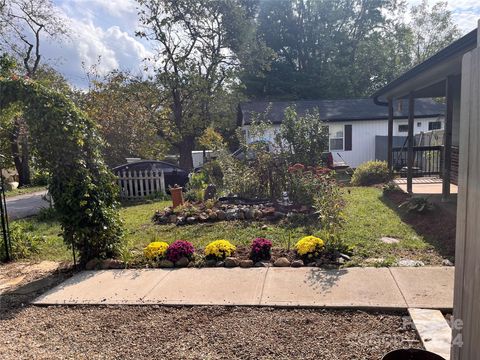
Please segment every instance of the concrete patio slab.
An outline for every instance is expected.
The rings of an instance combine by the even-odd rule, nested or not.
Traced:
[[[440,309],[449,309],[453,308],[454,267],[425,267],[407,268],[407,267],[390,268],[390,270],[407,303],[408,307],[415,308]]]
[[[388,268],[353,268],[337,270],[326,270],[305,267],[297,269],[291,268],[270,269],[266,278],[261,305],[298,306],[357,308],[394,308],[406,308],[406,304],[402,295],[390,273]]]
[[[254,268],[248,269],[234,268],[230,269],[224,268],[205,268],[203,269],[181,269],[173,270],[172,276],[167,278],[152,289],[143,299],[144,303],[181,305],[258,305],[260,301],[265,276],[268,270],[267,268]]]
[[[95,271],[85,271],[78,274],[44,294],[34,301],[33,304],[46,304],[50,305],[61,304],[142,304],[144,296],[169,274],[171,270],[155,269],[141,269],[137,270],[117,270]]]
[[[424,309],[413,308],[409,309],[408,308],[409,314],[418,333],[425,349],[438,355],[443,357],[446,360],[450,360],[450,354],[452,331],[442,313],[438,310]]]

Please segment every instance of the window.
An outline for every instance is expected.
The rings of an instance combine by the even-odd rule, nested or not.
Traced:
[[[421,127],[422,125],[422,123],[421,122],[417,122],[417,127]]]
[[[428,129],[429,131],[434,130],[438,130],[442,128],[442,125],[440,121],[436,121],[432,122],[429,122],[428,125]]]
[[[335,125],[329,125],[329,147],[330,151],[343,151],[344,147],[344,129],[343,125],[339,125],[333,124]]]
[[[408,133],[408,124],[403,124],[405,125],[399,125],[398,128],[398,132],[401,133]]]

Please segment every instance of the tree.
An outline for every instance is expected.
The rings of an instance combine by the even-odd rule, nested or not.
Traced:
[[[41,44],[44,36],[51,39],[57,39],[66,33],[64,21],[59,14],[51,0],[9,0],[1,3],[0,10],[0,51],[6,52],[17,60],[23,66],[17,66],[17,72],[31,78],[37,78],[37,72],[41,64]],[[14,120],[10,138],[10,144],[15,166],[19,175],[19,181],[21,186],[30,184],[30,158],[28,129],[22,115],[17,115]]]
[[[423,0],[420,4],[411,8],[410,12],[412,20],[411,19],[410,28],[412,32],[413,44],[413,63],[418,64],[448,45],[460,36],[460,32],[457,27],[453,22],[451,13],[447,7],[447,2],[440,1],[430,7],[427,0]]]
[[[322,156],[323,152],[328,150],[328,127],[324,123],[320,121],[320,116],[318,110],[308,112],[302,116],[298,115],[294,107],[289,107],[285,110],[283,120],[280,129],[276,136],[276,143],[285,155],[290,164],[299,163],[310,166],[317,166],[323,163]]]
[[[32,135],[32,144],[42,164],[51,174],[51,180],[49,184],[49,191],[55,203],[63,233],[64,241],[80,254],[80,265],[84,265],[92,258],[106,258],[114,255],[122,234],[117,202],[118,188],[115,183],[115,177],[108,169],[101,156],[102,141],[97,132],[96,125],[63,94],[50,90],[31,80],[11,76],[9,77],[0,77],[0,109],[7,109],[11,106],[21,107]]]
[[[408,10],[404,2],[393,0],[266,0],[261,2],[257,19],[259,36],[276,54],[269,67],[262,69],[255,74],[245,73],[242,79],[246,86],[246,95],[250,98],[281,100],[332,98],[347,98],[368,96],[377,88],[392,80],[423,58],[439,50],[458,36],[450,14],[443,3],[436,4],[431,11],[423,5],[412,9],[415,13],[412,23],[406,21],[402,16]],[[417,49],[420,49],[421,56],[417,56]]]
[[[158,107],[157,93],[150,83],[141,80],[132,76],[128,72],[112,71],[103,78],[92,81],[89,91],[82,97],[81,106],[87,113],[99,126],[99,131],[107,143],[104,151],[107,164],[111,166],[116,166],[124,163],[126,157],[139,157],[145,159],[158,159],[163,157],[168,149],[168,143],[160,137],[158,128],[159,122],[158,118],[166,115]]]
[[[225,120],[226,110],[230,119],[235,119],[232,112],[233,106],[222,106],[216,99],[227,98],[234,92],[237,85],[236,76],[241,64],[240,59],[246,56],[248,39],[253,35],[252,31],[253,1],[229,0],[138,0],[140,7],[140,20],[143,25],[143,30],[138,32],[138,36],[149,40],[157,47],[155,82],[166,108],[169,108],[170,116],[161,119],[160,133],[180,155],[180,166],[190,170],[193,166],[191,153],[198,138],[208,126],[213,126],[216,122]]]

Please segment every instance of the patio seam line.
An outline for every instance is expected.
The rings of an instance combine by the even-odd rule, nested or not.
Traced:
[[[168,270],[167,274],[160,279],[158,281],[148,292],[141,297],[140,298],[139,300],[144,301],[144,300],[156,287],[160,285],[160,283],[166,279],[171,273],[173,270],[171,269],[169,270]]]
[[[265,274],[263,278],[263,283],[261,287],[261,291],[259,299],[258,305],[262,305],[263,297],[266,281],[267,276],[269,272],[270,267],[267,267],[266,270]]]
[[[408,309],[410,307],[402,290],[397,281],[397,280],[392,272],[390,267],[389,266],[388,270],[395,283],[395,284],[401,295],[405,304],[405,308]]]

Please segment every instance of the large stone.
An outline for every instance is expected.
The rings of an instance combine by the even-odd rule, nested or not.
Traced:
[[[186,221],[187,223],[188,224],[194,224],[196,220],[196,218],[191,216],[192,217],[187,217]]]
[[[238,267],[240,263],[239,259],[235,257],[226,257],[224,261],[225,267],[229,268]]]
[[[97,259],[93,259],[89,261],[88,261],[85,266],[85,270],[94,270],[100,267],[101,263],[101,260]]]
[[[239,220],[243,220],[245,219],[245,215],[244,211],[239,209],[237,212],[236,217]]]
[[[218,217],[216,212],[212,211],[211,211],[208,216],[209,218],[209,220],[213,221],[217,220]]]
[[[188,266],[189,262],[189,259],[186,257],[185,256],[181,257],[176,263],[175,261],[175,266],[178,267],[184,267]]]
[[[223,267],[225,266],[225,262],[223,261],[217,261],[215,265],[217,267]]]
[[[246,259],[248,260],[241,260],[240,263],[240,267],[244,268],[248,268],[253,267],[254,263],[252,260]]]
[[[177,221],[177,216],[173,214],[169,216],[169,222],[172,223],[176,223]]]
[[[226,213],[222,210],[218,210],[216,213],[218,220],[222,221],[226,219]]]
[[[158,263],[159,267],[164,268],[172,268],[174,267],[174,263],[172,261],[165,259],[163,260],[162,260]]]
[[[101,262],[100,268],[103,269],[121,269],[125,268],[125,264],[120,260],[114,259],[106,259]]]
[[[273,207],[267,207],[263,209],[262,208],[262,212],[263,216],[273,216],[275,213],[275,208]]]
[[[454,266],[454,265],[449,259],[445,259],[443,260],[442,261],[442,265],[445,266]]]
[[[420,267],[426,265],[421,261],[414,260],[408,259],[403,259],[399,261],[398,262],[398,266],[403,267]]]
[[[397,239],[392,237],[382,237],[381,236],[380,241],[387,244],[393,244],[398,243],[401,241]]]
[[[289,260],[285,257],[281,257],[277,259],[276,259],[274,263],[274,266],[277,267],[289,267],[291,264]]]
[[[237,214],[237,209],[231,208],[233,209],[228,209],[226,212],[226,219],[229,220],[236,220],[237,218],[238,212]]]
[[[300,260],[295,260],[291,263],[291,267],[300,267],[304,266],[304,264],[303,260],[298,259]]]
[[[204,222],[208,220],[209,218],[208,214],[204,213],[201,213],[199,216],[199,220],[200,222]]]

